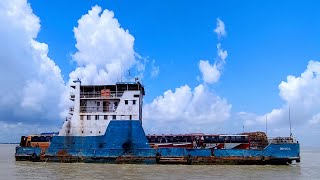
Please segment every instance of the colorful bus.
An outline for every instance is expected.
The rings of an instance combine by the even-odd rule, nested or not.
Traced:
[[[46,133],[36,134],[32,135],[24,136],[21,137],[20,146],[23,147],[37,147],[41,148],[42,152],[45,152],[46,150],[49,146],[53,136],[59,134],[54,132],[52,133]]]
[[[155,134],[146,136],[151,147],[156,148],[168,148],[172,147],[191,148],[197,148],[220,149],[249,149],[250,145],[249,136],[247,135],[217,135],[197,133],[192,134],[166,135],[157,135]]]

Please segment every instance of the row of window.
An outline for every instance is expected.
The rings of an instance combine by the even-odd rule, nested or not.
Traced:
[[[129,101],[130,100],[125,100],[125,105],[128,105]],[[132,100],[132,104],[135,105],[136,104],[136,100]]]
[[[125,100],[125,105],[128,105],[129,104],[129,100]],[[132,100],[132,104],[135,105],[136,104],[136,100]],[[97,106],[100,106],[100,102],[98,101],[96,102]],[[117,106],[117,102],[115,102],[114,105]]]
[[[31,136],[31,141],[34,142],[47,142],[51,141],[52,137],[53,136],[33,136],[32,138]]]
[[[94,116],[90,115],[86,115],[86,119],[89,120],[93,119],[98,120],[108,120],[109,118],[109,116],[112,117],[112,120],[116,120],[117,118],[117,116],[116,115],[92,115]],[[80,120],[84,120],[84,115],[80,115]],[[132,120],[132,115],[131,116],[130,114],[129,119]]]
[[[68,130],[67,132],[69,135],[70,131],[70,130]],[[82,134],[84,134],[84,131],[81,131]],[[101,131],[98,131],[99,134],[101,134]],[[94,132],[90,131],[91,134]]]
[[[97,106],[100,106],[101,105],[100,101],[96,101],[98,102],[95,102]],[[111,104],[115,105],[113,106],[118,106],[118,102],[117,102],[112,103],[111,101]],[[102,105],[105,106],[109,106],[110,104],[110,102],[105,102],[106,105]]]

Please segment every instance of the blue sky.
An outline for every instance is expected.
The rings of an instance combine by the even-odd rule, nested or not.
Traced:
[[[309,60],[318,58],[320,54],[318,50],[320,39],[317,35],[320,27],[319,14],[316,5],[301,2],[277,1],[266,3],[251,1],[244,2],[234,1],[221,2],[217,1],[204,1],[200,3],[193,1],[182,2],[178,1],[169,1],[165,2],[159,1],[146,2],[118,1],[85,1],[81,3],[75,3],[76,1],[31,1],[31,6],[35,14],[40,17],[42,27],[37,39],[41,42],[45,42],[50,46],[49,55],[60,67],[65,80],[69,79],[68,75],[76,66],[70,55],[76,51],[74,36],[72,30],[77,24],[77,20],[93,6],[97,4],[103,8],[112,10],[123,28],[128,29],[135,38],[135,50],[140,54],[156,60],[161,70],[161,75],[155,79],[144,79],[145,84],[153,89],[148,91],[146,100],[149,101],[164,91],[184,84],[197,85],[196,77],[200,72],[196,69],[199,59],[206,59],[214,61],[215,55],[215,45],[217,38],[213,32],[216,25],[215,19],[219,17],[226,23],[227,36],[223,41],[224,47],[229,51],[229,57],[220,82],[213,87],[217,93],[229,99],[234,104],[233,108],[239,111],[247,110],[263,113],[274,107],[281,104],[278,94],[278,86],[289,74],[298,75],[304,70]]]
[[[222,120],[197,119],[198,123],[193,124],[191,119],[185,121],[198,128],[186,130],[197,131],[210,124],[215,124],[216,128],[203,130],[208,132],[222,128],[229,129],[221,132],[236,132],[244,123],[248,130],[264,130],[261,120],[267,114],[272,118],[270,128],[275,128],[269,132],[273,135],[286,135],[287,131],[286,108],[289,103],[293,105],[293,110],[300,110],[300,104],[296,102],[307,102],[305,113],[297,113],[296,128],[304,127],[295,133],[305,139],[318,133],[320,122],[320,111],[314,108],[319,102],[317,97],[320,93],[316,88],[311,92],[312,87],[320,84],[318,78],[311,78],[310,82],[301,77],[301,73],[309,71],[318,74],[318,69],[320,38],[318,34],[320,27],[318,3],[314,1],[307,3],[303,1],[186,1],[138,1],[84,0],[80,2],[73,0],[64,1],[60,0],[29,0],[31,12],[26,13],[36,16],[41,21],[33,24],[41,26],[38,30],[35,26],[35,35],[29,38],[47,45],[48,53],[44,53],[61,71],[57,76],[59,80],[54,87],[59,89],[62,95],[64,91],[61,82],[68,86],[71,74],[78,67],[87,67],[90,63],[90,59],[86,60],[84,64],[74,56],[77,52],[85,52],[75,47],[80,40],[75,36],[74,28],[78,29],[81,35],[85,36],[88,29],[82,28],[78,24],[81,19],[86,22],[82,17],[95,7],[101,7],[100,16],[104,10],[114,13],[114,17],[120,24],[119,29],[129,30],[122,36],[135,38],[132,47],[135,55],[128,67],[136,75],[143,75],[141,79],[146,88],[145,106],[146,112],[146,123],[145,128],[147,132],[160,132],[151,121],[159,125],[159,129],[166,126],[160,122],[168,112],[161,107],[162,102],[169,102],[177,106],[190,101],[184,101],[189,95],[192,103],[195,98],[196,88],[202,95],[213,99],[197,101],[193,106],[182,109],[176,109],[175,113],[183,114],[164,122],[173,123],[171,127],[178,127],[185,115],[191,112],[206,113],[214,111],[212,117]],[[207,60],[211,66],[222,60],[217,53],[218,43],[227,54],[224,64],[219,70],[220,76],[216,82],[212,83],[204,82],[204,76],[199,67],[200,60]],[[19,112],[16,119],[8,120],[9,114],[13,109],[8,108],[1,111],[0,121],[4,127],[21,127],[17,123],[31,122],[32,114],[24,121]],[[57,129],[60,125],[62,102],[52,102],[52,106],[57,106],[55,113],[50,114],[41,119]],[[36,103],[45,102],[37,99],[30,101],[22,99],[22,108],[33,108],[37,115],[43,115],[44,108],[39,110]],[[217,27],[218,18],[224,23],[226,34],[219,38],[214,31]],[[16,36],[20,31],[10,31],[9,28],[17,29],[14,25],[6,27],[2,22],[1,32],[12,32],[12,37]],[[213,107],[207,111],[195,110],[198,104]],[[50,130],[49,126],[39,123],[37,130]],[[142,71],[136,70],[135,62],[141,62],[144,67]],[[311,126],[314,132],[307,136],[302,132]],[[289,75],[293,75],[297,80],[291,83],[286,79]],[[0,13],[10,7],[2,3]],[[10,53],[3,50],[0,55],[4,57]],[[13,48],[19,41],[9,41]],[[151,74],[155,67],[158,71],[153,77]],[[45,87],[39,79],[35,84]],[[181,102],[177,97],[181,89]],[[95,60],[91,62],[100,63],[104,60]],[[150,114],[156,114],[156,118],[150,117]],[[316,62],[310,65],[310,59]],[[5,40],[0,47],[5,46]],[[7,137],[9,132],[2,135]],[[84,42],[81,47],[86,48]],[[128,54],[129,59],[134,56]],[[307,104],[314,107],[307,108]],[[282,81],[284,86],[279,87]],[[125,51],[118,50],[120,54]],[[27,3],[22,0],[22,5]],[[24,92],[29,92],[27,87]],[[2,79],[1,83],[7,82]],[[17,22],[22,18],[18,17]],[[26,79],[26,83],[31,82]],[[137,58],[138,53],[141,57]]]

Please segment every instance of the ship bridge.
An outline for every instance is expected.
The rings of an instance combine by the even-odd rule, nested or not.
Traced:
[[[133,82],[121,82],[111,85],[81,85],[81,80],[76,80],[71,87],[70,100],[74,102],[73,106],[69,108],[69,117],[67,117],[59,134],[61,136],[95,136],[104,135],[105,132],[108,125],[111,120],[139,120],[142,124],[142,112],[143,96],[145,95],[144,86],[139,81]]]

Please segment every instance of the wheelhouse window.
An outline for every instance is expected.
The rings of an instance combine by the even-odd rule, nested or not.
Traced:
[[[108,115],[104,115],[104,120],[108,120]]]
[[[116,119],[116,115],[113,115],[112,118],[114,121]]]
[[[95,120],[99,120],[99,115],[95,115]]]
[[[89,115],[87,115],[87,120],[91,120],[91,116]]]
[[[100,102],[98,100],[97,105],[98,106],[100,106]]]
[[[128,100],[125,100],[125,105],[128,105]]]
[[[137,104],[136,103],[136,100],[133,100],[133,105]]]

